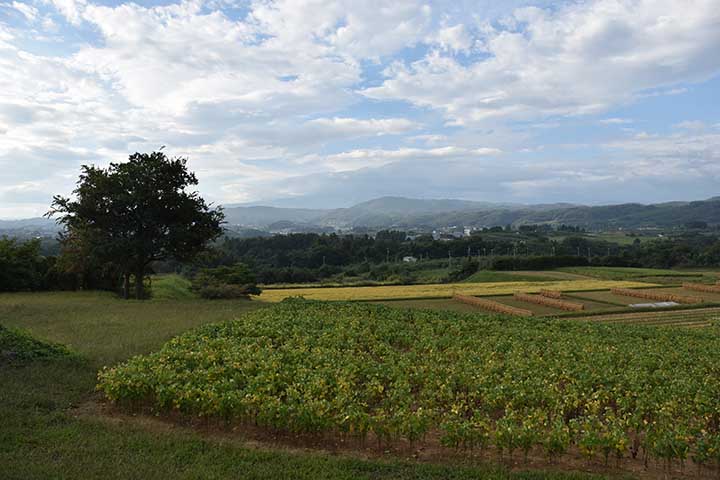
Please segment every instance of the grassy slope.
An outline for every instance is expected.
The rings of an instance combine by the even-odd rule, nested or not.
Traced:
[[[480,270],[475,273],[461,282],[464,283],[503,282],[543,281],[555,281],[559,279],[558,277],[551,274],[542,274],[545,272],[532,272],[528,273],[522,272],[508,272],[485,270]]]
[[[641,268],[621,267],[565,267],[557,270],[559,271],[581,275],[606,280],[630,280],[657,277],[676,277],[675,280],[678,284],[683,281],[691,281],[699,279],[705,274],[711,277],[716,276],[708,272],[694,272],[664,269]]]
[[[180,275],[174,274],[158,275],[152,278],[152,295],[154,299],[167,299],[174,300],[195,298],[195,295],[190,291],[191,282]]]
[[[527,473],[508,473],[502,470],[460,465],[440,466],[397,461],[370,461],[334,457],[330,455],[258,450],[212,439],[185,429],[153,431],[120,423],[114,424],[77,415],[78,407],[93,397],[97,368],[159,348],[168,338],[197,325],[226,319],[262,305],[258,302],[229,301],[225,302],[177,301],[124,302],[103,293],[0,294],[0,318],[5,325],[25,328],[40,339],[70,344],[83,359],[58,359],[26,362],[21,365],[0,365],[0,479],[101,478],[186,479],[209,478],[380,479],[503,479],[590,478],[583,474]]]

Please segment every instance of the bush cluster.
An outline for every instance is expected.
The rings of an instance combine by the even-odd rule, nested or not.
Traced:
[[[233,266],[225,266],[214,268],[202,269],[193,277],[191,289],[201,297],[208,299],[228,299],[247,298],[251,295],[258,295],[262,292],[257,286],[253,272],[244,264],[239,263]]]

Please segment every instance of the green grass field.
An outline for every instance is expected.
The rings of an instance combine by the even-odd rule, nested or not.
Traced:
[[[191,283],[188,279],[180,275],[174,274],[169,275],[157,275],[152,277],[152,282],[151,286],[153,299],[160,300],[175,300],[196,298],[190,289]]]
[[[639,281],[646,280],[657,284],[659,279],[664,279],[664,283],[673,283],[678,284],[684,281],[710,281],[718,277],[718,274],[713,272],[691,271],[644,268],[620,267],[565,267],[557,270],[557,271],[575,274],[605,280],[637,280]]]
[[[503,282],[542,281],[551,281],[571,279],[564,276],[553,275],[554,272],[508,272],[484,270],[480,270],[461,282],[466,283]]]
[[[570,479],[603,478],[580,474],[549,473],[540,471],[525,473],[464,461],[435,465],[394,458],[366,459],[298,449],[275,448],[226,436],[215,436],[182,426],[150,427],[144,424],[104,418],[88,412],[86,407],[97,399],[95,388],[98,369],[157,349],[170,338],[193,327],[232,318],[264,304],[252,301],[153,300],[146,302],[122,301],[109,294],[89,292],[60,293],[0,294],[0,321],[3,325],[26,330],[39,339],[69,345],[77,355],[19,362],[0,362],[0,477],[4,480],[19,479],[222,479],[226,478],[267,479]]]

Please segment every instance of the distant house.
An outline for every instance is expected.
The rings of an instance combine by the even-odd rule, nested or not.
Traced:
[[[404,256],[402,260],[406,263],[413,263],[417,262],[417,258],[413,256]]]

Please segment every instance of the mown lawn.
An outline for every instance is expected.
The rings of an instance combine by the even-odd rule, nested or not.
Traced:
[[[195,326],[227,319],[264,306],[261,302],[239,301],[211,302],[192,299],[179,300],[123,301],[105,293],[79,292],[70,293],[0,294],[0,324],[27,330],[36,338],[69,345],[77,355],[71,357],[29,361],[0,360],[0,479],[92,478],[115,479],[197,479],[232,478],[255,479],[275,478],[310,479],[562,479],[598,478],[579,473],[512,472],[493,466],[463,465],[434,465],[398,460],[365,460],[328,454],[252,448],[243,444],[206,436],[187,428],[149,429],[141,426],[109,422],[80,412],[99,395],[94,392],[98,368],[157,349],[168,339]]]

